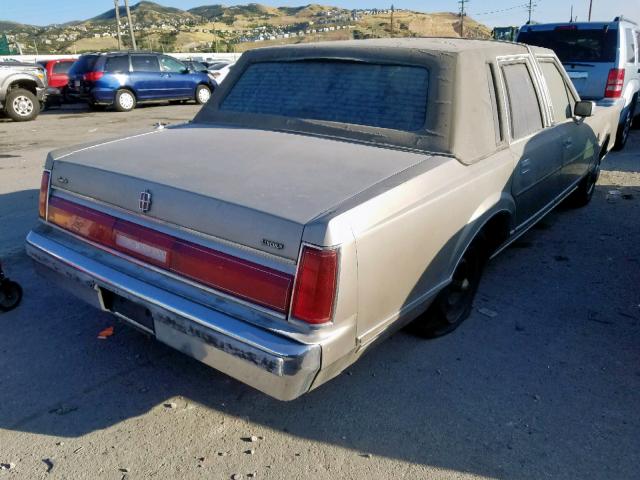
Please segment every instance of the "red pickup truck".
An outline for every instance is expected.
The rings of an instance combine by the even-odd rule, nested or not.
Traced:
[[[66,89],[69,80],[68,71],[76,60],[69,58],[59,59],[38,62],[45,68],[48,80],[47,99],[47,105],[58,105],[62,103],[66,96]]]

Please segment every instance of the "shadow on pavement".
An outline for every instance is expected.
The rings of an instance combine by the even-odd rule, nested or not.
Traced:
[[[23,285],[25,296],[20,309],[0,316],[0,382],[3,391],[0,406],[0,428],[74,438],[143,414],[174,396],[292,435],[385,457],[500,478],[631,478],[637,472],[640,420],[637,414],[640,388],[640,312],[637,286],[640,282],[640,225],[622,225],[620,213],[638,218],[640,198],[609,203],[604,199],[611,186],[601,185],[590,208],[555,212],[489,265],[471,318],[453,334],[429,343],[401,332],[379,346],[339,377],[295,401],[281,404],[118,323],[113,317],[88,307],[34,274],[24,254],[4,258],[8,274]],[[98,331],[115,324],[116,334],[106,340],[97,340]],[[480,307],[496,313],[493,317],[477,313]]]

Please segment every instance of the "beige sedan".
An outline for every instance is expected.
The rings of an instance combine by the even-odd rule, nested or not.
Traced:
[[[47,157],[40,198],[41,224],[27,237],[27,249],[39,270],[90,303],[167,344],[278,399],[291,400],[339,374],[374,343],[412,320],[416,332],[429,338],[453,331],[469,314],[484,264],[564,199],[583,206],[591,200],[601,160],[614,143],[618,112],[581,101],[552,51],[503,42],[444,39],[386,39],[267,48],[245,53],[192,123],[53,152]]]

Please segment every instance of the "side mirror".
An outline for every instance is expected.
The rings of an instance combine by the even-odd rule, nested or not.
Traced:
[[[595,102],[591,101],[580,101],[575,104],[574,113],[575,117],[588,117],[592,116],[595,109]]]

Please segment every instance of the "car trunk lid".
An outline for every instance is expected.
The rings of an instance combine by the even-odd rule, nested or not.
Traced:
[[[53,186],[132,212],[218,238],[296,260],[305,224],[353,196],[387,178],[424,160],[426,155],[374,147],[359,144],[287,133],[189,124],[176,128],[164,129],[64,152],[54,152],[51,182]],[[148,211],[142,212],[141,196],[147,191],[151,197]]]

